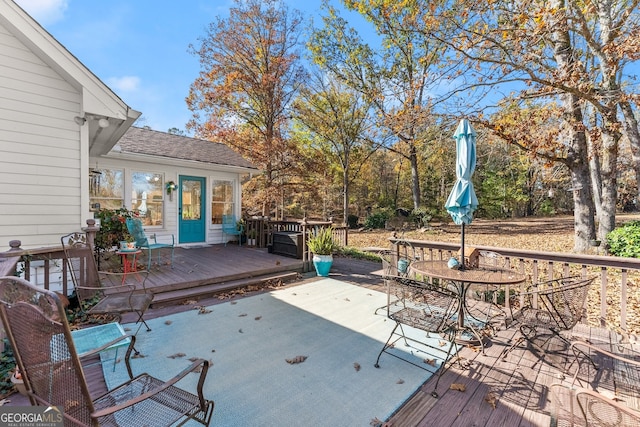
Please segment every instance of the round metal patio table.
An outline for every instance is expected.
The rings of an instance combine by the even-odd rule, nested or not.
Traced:
[[[464,269],[453,269],[448,267],[448,261],[432,260],[430,261],[418,261],[414,262],[410,265],[410,269],[417,274],[446,281],[453,284],[460,299],[458,318],[458,326],[460,333],[466,329],[470,329],[478,339],[480,345],[482,345],[481,337],[473,327],[465,325],[465,312],[468,313],[466,301],[466,295],[470,285],[478,284],[483,285],[492,285],[496,286],[518,284],[525,281],[526,276],[512,270],[498,267],[467,267]],[[459,336],[458,342],[469,344],[473,344],[473,341]]]

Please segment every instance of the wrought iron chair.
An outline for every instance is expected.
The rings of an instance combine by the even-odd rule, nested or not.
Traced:
[[[227,240],[225,239],[225,235],[238,236],[238,243],[241,247],[242,239],[242,235],[244,231],[244,227],[242,224],[238,224],[237,218],[233,215],[223,215],[222,220],[222,233],[225,247],[227,244]]]
[[[118,339],[131,339],[125,359],[129,380],[96,399],[91,398],[85,376],[60,299],[55,293],[37,287],[22,279],[14,277],[2,277],[0,281],[0,316],[9,339],[29,397],[31,405],[41,405],[62,408],[65,425],[87,426],[110,425],[139,426],[146,425],[161,426],[194,420],[209,426],[215,402],[204,398],[202,391],[209,365],[208,361],[200,358],[166,383],[145,373],[134,377],[130,364],[130,358],[136,336],[125,336]],[[195,395],[175,386],[180,379],[201,369]]]
[[[161,249],[170,249],[171,257],[171,267],[173,268],[174,249],[175,243],[175,238],[172,234],[172,243],[161,243],[157,242],[156,235],[152,235],[153,242],[151,242],[144,232],[142,221],[136,218],[126,218],[126,225],[129,233],[135,240],[138,247],[143,250],[147,251],[148,258],[147,269],[151,271],[152,253],[155,249],[157,251],[158,265],[161,265]]]
[[[573,376],[572,386],[577,384],[581,387],[591,389],[609,397],[630,408],[640,411],[640,353],[629,343],[608,343],[587,342],[580,340],[572,341],[571,348],[576,356],[577,366]]]
[[[511,321],[518,324],[521,335],[513,344],[502,352],[501,357],[504,358],[515,348],[525,340],[545,354],[545,346],[555,337],[560,339],[570,347],[570,341],[561,334],[570,330],[581,320],[585,313],[585,306],[589,287],[595,278],[566,277],[536,284],[528,290],[516,296],[520,298],[522,306],[514,312],[512,307]],[[536,338],[542,337],[544,332],[548,334],[542,343],[537,343]]]
[[[627,427],[640,427],[640,412],[635,411],[605,396],[594,391],[580,388],[573,389],[561,384],[551,384],[550,391],[552,404],[551,419],[551,427],[559,426],[602,427],[622,426]]]
[[[470,316],[487,327],[491,327],[495,329],[498,323],[503,325],[507,315],[504,309],[504,302],[510,290],[503,285],[489,284],[470,284],[465,299]],[[496,252],[484,250],[480,250],[476,267],[481,269],[492,270],[498,270],[509,269],[509,266],[505,258],[500,254]],[[480,301],[483,303],[471,305],[470,300],[476,301]]]
[[[99,272],[93,255],[93,251],[86,238],[86,234],[76,232],[61,237],[61,241],[65,258],[74,286],[80,307],[87,315],[100,315],[111,314],[120,317],[123,313],[135,312],[138,316],[136,323],[144,324],[148,331],[151,330],[143,317],[153,300],[153,293],[146,290],[145,283],[148,276],[148,271],[137,270],[143,278],[138,291],[136,284],[121,284],[121,280],[113,280],[117,284],[105,285],[101,279],[114,276],[120,278],[122,274],[106,272]]]
[[[429,370],[430,359],[423,357],[421,363],[395,346],[401,339],[413,354],[421,352],[427,354],[425,350],[431,350],[444,355],[440,364],[438,376],[431,394],[434,398],[438,397],[437,388],[439,380],[452,353],[455,345],[454,337],[457,331],[457,322],[456,315],[458,310],[459,298],[454,292],[406,277],[394,276],[384,276],[388,287],[388,299],[387,316],[396,323],[394,328],[379,354],[374,367],[379,368],[380,359],[383,353],[396,357],[422,369]],[[428,333],[433,333],[445,338],[449,343],[445,352],[441,345],[435,346],[420,340],[413,335],[406,333],[405,326],[409,326]],[[420,346],[412,346],[410,342]]]
[[[393,249],[382,251],[378,253],[382,263],[383,278],[385,282],[385,287],[389,290],[388,277],[400,276],[401,277],[408,277],[411,273],[410,264],[418,259],[415,249],[409,241],[403,240],[398,240]],[[388,307],[389,299],[388,300],[388,304],[384,306],[378,307],[374,313],[378,314],[379,311]],[[391,294],[387,293],[388,297]]]

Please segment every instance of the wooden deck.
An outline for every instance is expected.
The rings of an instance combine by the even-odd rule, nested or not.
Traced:
[[[502,330],[487,342],[485,354],[474,348],[463,348],[459,354],[465,367],[455,363],[443,374],[438,387],[439,399],[431,397],[435,375],[421,387],[388,421],[385,426],[403,427],[408,426],[491,426],[506,425],[510,427],[549,426],[551,406],[548,385],[559,382],[568,383],[572,377],[564,373],[572,368],[573,357],[561,342],[552,340],[550,352],[543,358],[524,344],[511,352],[505,361],[498,356],[518,333],[514,330]],[[147,284],[154,287],[170,287],[182,281],[189,283],[212,283],[223,286],[227,272],[235,281],[243,268],[254,271],[258,268],[268,271],[275,268],[285,267],[295,271],[299,260],[275,256],[262,251],[228,246],[182,250],[176,250],[174,270],[164,267],[152,272]],[[380,264],[364,261],[335,258],[331,277],[372,289],[383,291],[382,281],[378,274]],[[608,341],[617,337],[606,330],[579,325],[574,331],[575,335],[594,341]],[[189,304],[172,304],[151,308],[145,317],[152,318],[194,308]],[[100,368],[94,366],[86,370],[92,393],[99,393],[106,389]],[[317,280],[314,274],[299,275],[298,281],[285,286],[292,286],[310,280]],[[10,405],[24,405],[29,403],[23,396],[12,395]],[[208,296],[197,303],[211,305],[221,301],[218,296]],[[465,391],[450,389],[451,384],[464,384]],[[384,356],[379,369],[384,369]],[[216,277],[205,277],[213,272]],[[377,355],[371,355],[372,364]],[[384,392],[384,390],[372,390],[369,392]],[[243,298],[241,294],[232,298]]]
[[[302,260],[268,253],[267,250],[229,244],[230,245],[214,245],[190,248],[175,248],[173,264],[170,265],[170,250],[162,250],[160,264],[157,263],[157,255],[155,251],[152,267],[144,284],[146,288],[155,294],[154,307],[180,302],[189,299],[199,299],[232,289],[271,280],[290,280],[297,277],[297,273],[302,272]],[[144,274],[135,275],[131,273],[126,278],[127,283],[138,284]],[[146,253],[139,264],[141,268],[146,261]],[[115,280],[121,280],[117,275]]]

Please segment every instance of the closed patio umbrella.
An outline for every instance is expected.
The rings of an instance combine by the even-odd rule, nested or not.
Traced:
[[[450,214],[455,224],[461,225],[461,248],[462,256],[460,262],[461,268],[464,268],[465,225],[471,223],[473,218],[473,212],[478,208],[478,201],[471,181],[471,177],[475,169],[476,163],[476,133],[470,123],[467,119],[462,119],[459,124],[453,136],[456,141],[456,175],[457,179],[445,205],[445,207]]]

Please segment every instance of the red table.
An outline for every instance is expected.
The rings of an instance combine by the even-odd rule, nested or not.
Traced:
[[[122,257],[123,271],[122,284],[124,284],[125,278],[128,273],[135,273],[139,281],[139,277],[137,274],[137,255],[143,252],[139,249],[130,249],[132,250],[121,249],[115,252]]]

